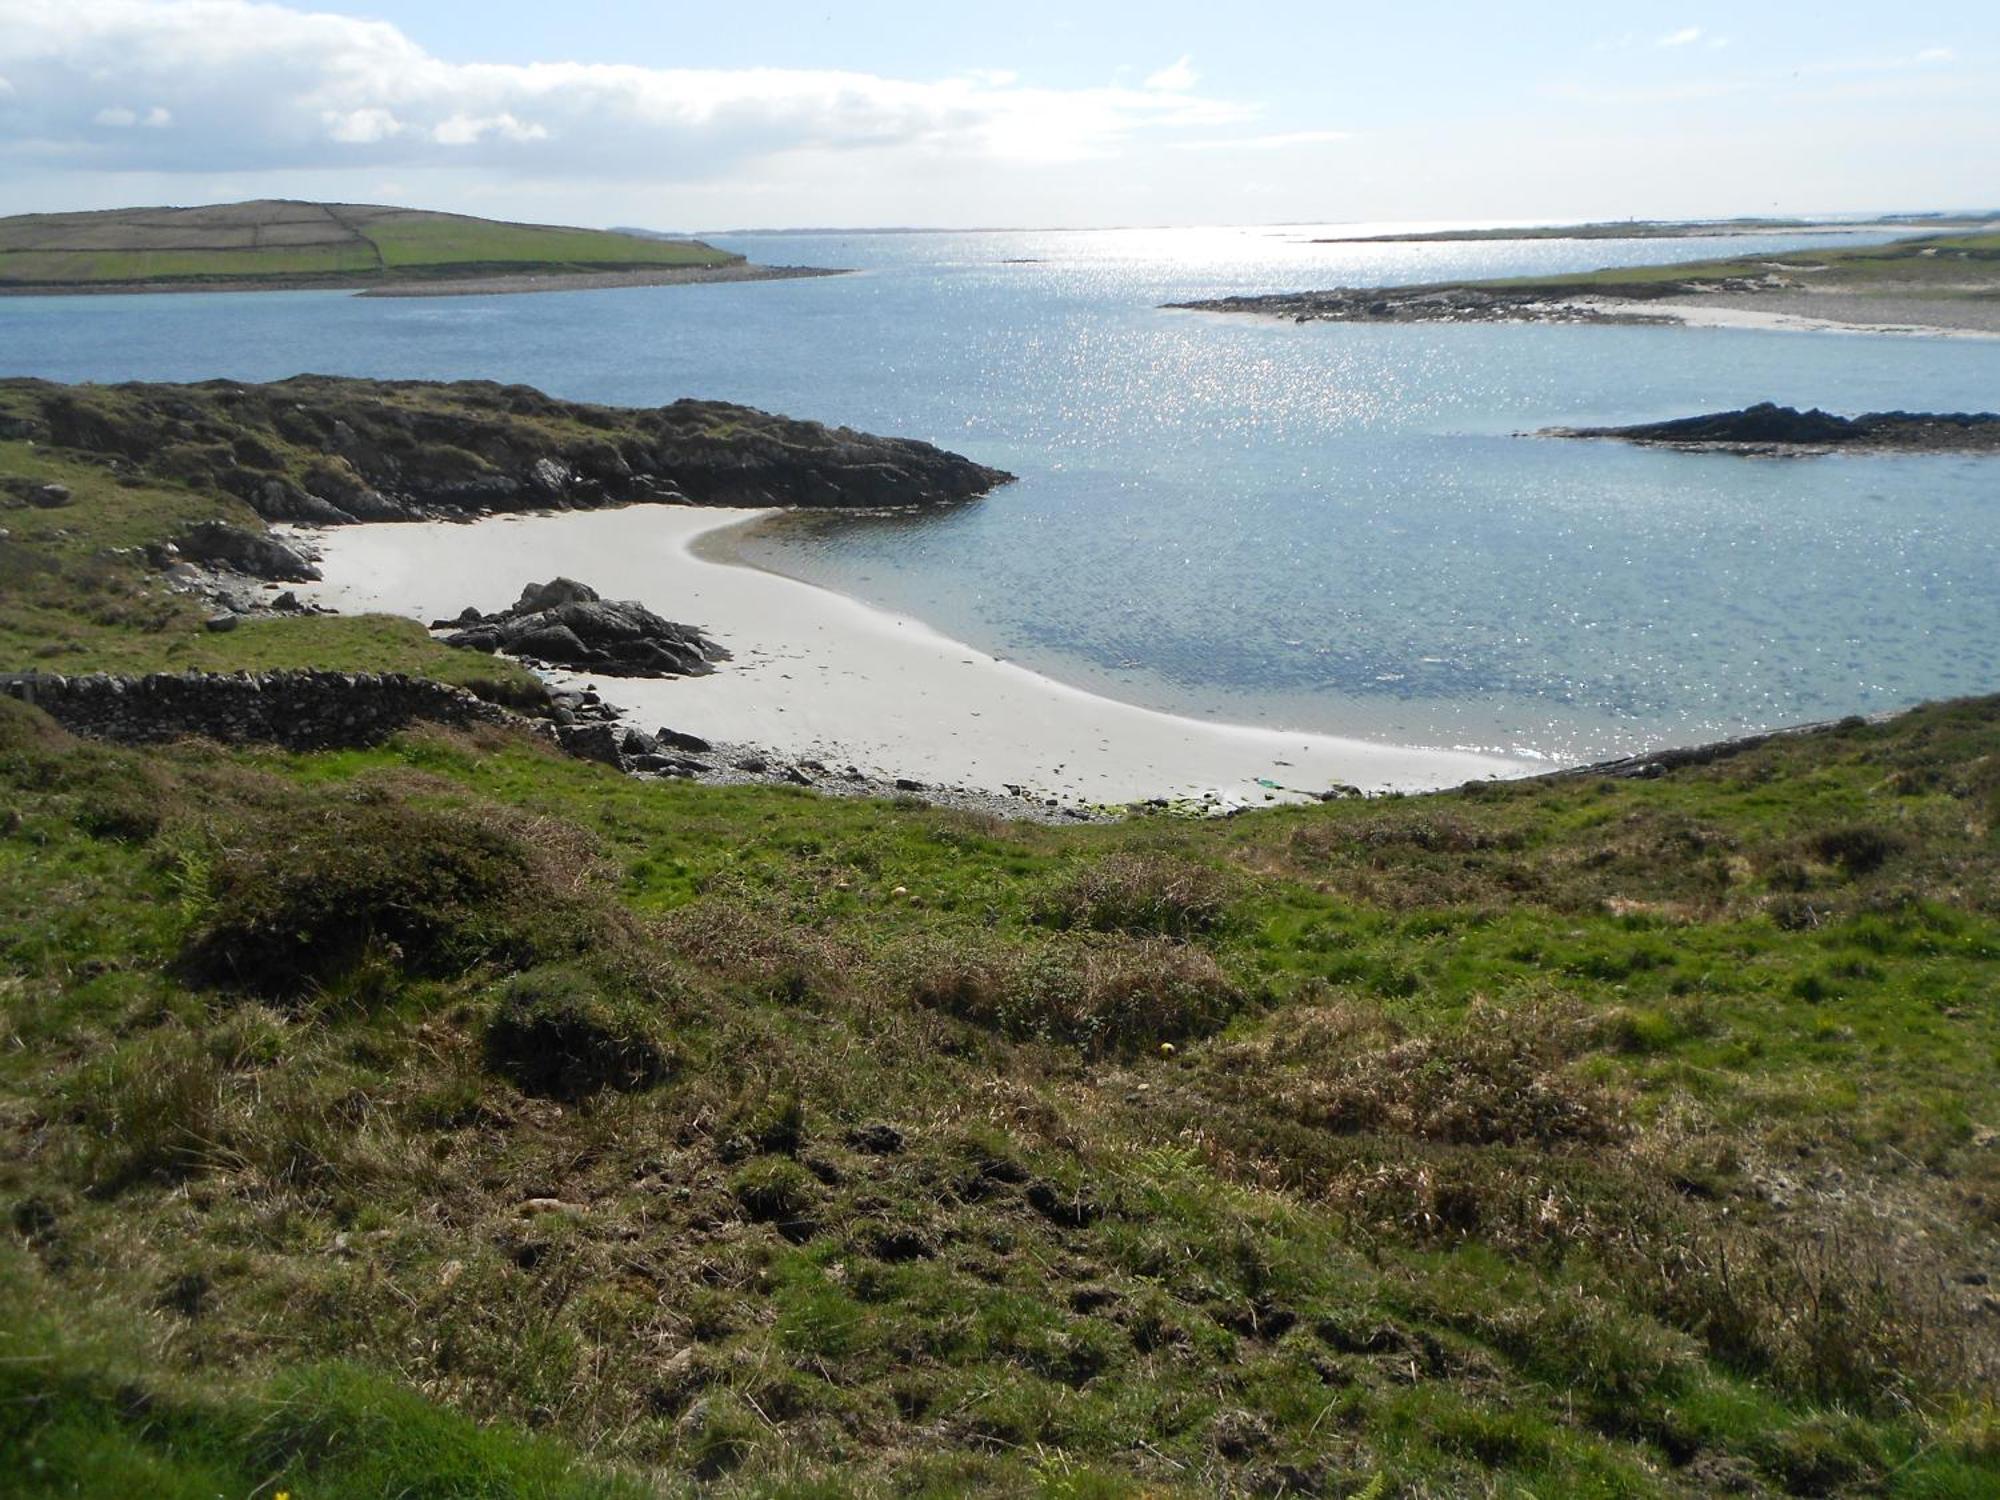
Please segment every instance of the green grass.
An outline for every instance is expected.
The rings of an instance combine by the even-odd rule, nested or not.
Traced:
[[[195,595],[173,593],[147,565],[140,549],[208,518],[261,529],[263,523],[247,505],[226,495],[140,480],[125,481],[102,466],[19,441],[0,441],[0,471],[30,484],[61,483],[73,492],[70,505],[44,510],[0,494],[0,614],[0,670],[151,672],[266,670],[308,668],[361,672],[408,672],[464,686],[495,684],[503,693],[533,686],[532,674],[505,659],[443,647],[415,621],[380,615],[253,618],[227,634],[207,631],[203,623],[210,611]]]
[[[504,740],[425,733],[370,751],[308,756],[70,746],[15,713],[0,758],[0,1064],[32,1146],[0,1167],[41,1291],[138,1346],[142,1378],[221,1404],[330,1360],[477,1417],[535,1427],[596,1462],[744,1492],[1198,1491],[1310,1473],[1332,1492],[1657,1495],[1735,1475],[1789,1492],[1982,1494],[1996,1480],[1990,1336],[1957,1276],[1992,1256],[1998,1176],[1984,1134],[2000,1071],[1993,830],[2000,703],[1927,711],[1647,783],[1583,781],[1271,812],[1223,822],[1020,828],[913,806],[637,782]],[[1016,1004],[1082,944],[1117,954],[1173,943],[1228,985],[1161,1057],[1153,1033],[1073,1036],[938,1002],[941,977],[998,957]],[[306,986],[258,999],[208,985],[185,956],[242,931],[352,925]],[[485,826],[552,860],[463,892],[417,945],[425,873],[455,869],[439,841]],[[523,1073],[523,1023],[609,1039],[611,1070]],[[587,975],[495,936],[570,906],[601,967]],[[148,1425],[141,1436],[177,1464],[237,1451]],[[318,1386],[294,1400],[335,1433],[355,1420]],[[407,890],[341,874],[379,849]]]
[[[1990,290],[2000,283],[2000,234],[1927,236],[1871,247],[1758,254],[1704,262],[1610,268],[1597,271],[1502,279],[1470,285],[1555,292],[1654,295],[1692,283],[1744,278],[1773,278],[1777,284],[1836,291],[1893,291],[1924,295],[1948,288],[1961,293],[1967,286]],[[1798,265],[1816,268],[1807,273],[1781,269]]]
[[[322,246],[238,248],[187,250],[0,251],[0,285],[79,285],[206,280],[308,279],[372,275],[379,269],[376,254],[367,244]]]
[[[415,221],[389,220],[368,227],[367,233],[390,271],[472,265],[495,266],[561,265],[580,269],[661,266],[711,266],[741,258],[694,241],[657,241],[599,231],[507,225],[475,220],[442,218]]]
[[[105,214],[73,216],[78,229],[71,237],[88,248],[62,248],[61,216],[29,216],[0,222],[0,287],[113,286],[132,283],[337,281],[345,284],[483,274],[720,266],[742,259],[697,241],[654,240],[604,231],[507,223],[455,215],[336,206],[313,244],[246,244],[258,205],[240,205],[237,212],[200,210],[195,215],[226,215],[213,247],[186,244],[200,229],[173,226],[171,217],[148,210],[126,229],[127,245],[104,245],[119,236]],[[297,205],[273,204],[272,213],[296,217]],[[164,232],[178,242],[150,247]]]

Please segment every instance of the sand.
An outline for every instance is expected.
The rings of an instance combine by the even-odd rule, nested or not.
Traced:
[[[1904,295],[1893,293],[1846,293],[1828,290],[1760,293],[1716,293],[1665,298],[1642,305],[1647,311],[1658,310],[1689,325],[1946,337],[2000,337],[2000,301],[1987,298]]]
[[[298,589],[301,596],[347,612],[379,610],[428,621],[509,605],[526,583],[567,574],[611,597],[636,598],[670,618],[701,626],[730,649],[734,658],[708,678],[668,680],[604,679],[596,684],[633,722],[863,769],[874,776],[997,791],[1018,786],[1071,803],[1121,803],[1151,798],[1215,798],[1228,806],[1297,799],[1342,783],[1368,791],[1419,790],[1548,769],[1539,763],[1452,749],[1395,746],[1333,736],[1202,722],[1115,701],[1062,683],[956,642],[921,623],[796,580],[715,559],[719,531],[758,519],[767,512],[644,505],[615,510],[494,518],[471,524],[432,523],[353,526],[306,534],[320,553],[325,582]]]

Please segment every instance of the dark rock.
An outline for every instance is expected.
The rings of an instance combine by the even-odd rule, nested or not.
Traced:
[[[693,627],[666,620],[635,601],[605,601],[590,587],[564,577],[529,586],[511,608],[484,617],[469,609],[458,617],[458,629],[446,637],[447,644],[483,651],[499,651],[557,666],[621,676],[653,677],[703,675],[713,670],[714,662],[727,659],[728,651]],[[595,695],[586,693],[581,701],[587,705]]]
[[[235,630],[240,622],[240,616],[230,611],[222,611],[207,617],[204,622],[205,630],[216,633],[225,633]]]
[[[576,757],[595,761],[620,769],[624,767],[620,735],[614,725],[600,722],[587,724],[558,726],[557,739],[566,752]]]
[[[768,774],[769,764],[762,756],[753,754],[739,757],[731,761],[731,765],[734,769],[755,775]]]
[[[899,777],[894,780],[893,786],[896,791],[910,793],[919,793],[927,790],[926,784],[918,780],[904,777]]]
[[[713,748],[710,742],[697,736],[673,730],[663,726],[657,729],[654,736],[661,746],[693,753],[710,753]]]
[[[416,721],[457,725],[522,723],[513,714],[484,702],[463,689],[397,674],[359,676],[325,671],[279,671],[258,676],[191,673],[120,677],[97,675],[0,674],[0,694],[34,704],[73,733],[122,743],[147,744],[198,736],[226,743],[268,743],[298,750],[373,746]]]
[[[1765,401],[1746,408],[1660,422],[1617,427],[1549,429],[1545,436],[1612,438],[1641,444],[1754,453],[1836,449],[2000,452],[2000,414],[1880,412],[1845,418],[1817,409],[1803,411]]]
[[[293,582],[318,580],[322,575],[301,553],[277,538],[215,520],[199,522],[174,540],[183,558],[223,566],[262,579]]]
[[[72,494],[67,486],[51,483],[37,486],[28,492],[28,498],[31,504],[38,508],[51,509],[66,507],[72,502]]]

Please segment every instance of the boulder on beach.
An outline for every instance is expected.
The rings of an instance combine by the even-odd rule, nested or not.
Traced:
[[[263,580],[293,582],[319,580],[321,572],[298,550],[274,536],[215,520],[207,520],[195,524],[174,539],[180,555],[191,561],[225,567]]]
[[[543,584],[530,584],[512,607],[486,616],[469,607],[455,620],[434,623],[433,629],[448,630],[447,644],[489,652],[501,652],[554,666],[626,677],[704,676],[730,653],[695,627],[666,620],[636,601],[607,601],[586,584],[560,577]]]

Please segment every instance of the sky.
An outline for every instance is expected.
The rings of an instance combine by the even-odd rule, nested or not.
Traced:
[[[273,197],[395,203],[514,219],[688,230],[801,226],[1057,226],[1591,219],[1985,208],[2000,205],[2000,5],[1990,0],[1638,4],[1244,3],[1070,0],[688,3],[683,0],[331,0],[323,7],[242,0],[0,0],[0,214]]]

